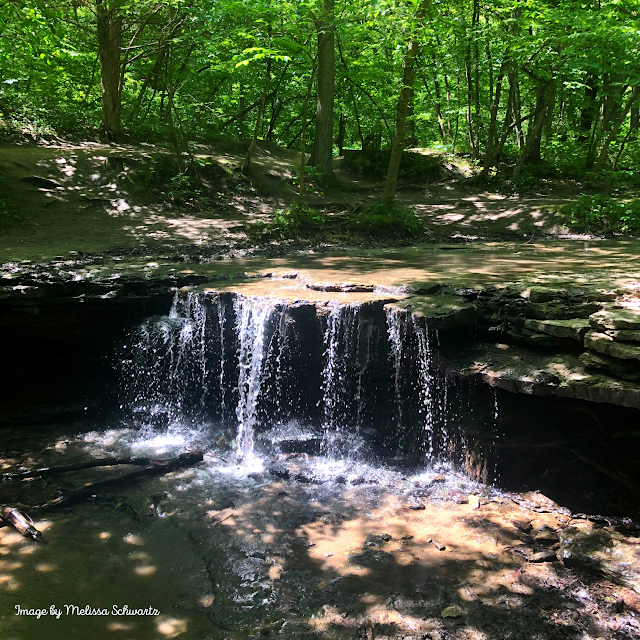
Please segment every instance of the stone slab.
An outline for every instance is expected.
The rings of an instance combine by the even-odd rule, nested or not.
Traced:
[[[640,313],[635,312],[627,309],[609,309],[602,310],[592,314],[589,318],[590,322],[592,328],[602,331],[609,330],[625,330],[640,331]]]
[[[580,360],[585,367],[593,369],[598,369],[623,379],[633,381],[640,381],[640,365],[633,360],[623,360],[592,351],[587,351],[579,356]]]
[[[476,321],[477,315],[475,306],[459,296],[451,295],[437,295],[416,296],[387,305],[408,311],[418,316],[423,317],[428,327],[436,329],[441,329],[472,324]]]
[[[595,402],[616,404],[629,407],[640,408],[640,384],[587,370],[578,357],[571,354],[543,354],[524,347],[515,347],[504,344],[477,343],[474,347],[450,360],[448,368],[451,373],[471,378],[478,378],[490,385],[513,392],[533,395],[566,397]]]
[[[559,338],[568,338],[582,342],[586,333],[589,328],[589,321],[586,319],[577,318],[566,320],[547,320],[527,319],[524,326],[529,330],[550,335]]]
[[[529,302],[525,308],[525,315],[529,318],[541,320],[562,319],[588,318],[602,307],[599,303],[590,302],[574,304],[557,301],[539,303]]]
[[[585,335],[584,342],[584,346],[589,349],[592,349],[598,352],[615,358],[619,358],[625,360],[640,360],[640,346],[617,342],[608,334],[594,331],[590,331]]]

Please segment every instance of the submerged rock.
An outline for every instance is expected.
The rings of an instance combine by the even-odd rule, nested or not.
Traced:
[[[638,546],[636,538],[632,539],[616,531],[600,528],[596,529],[591,522],[582,522],[572,526],[568,527],[560,532],[560,548],[558,555],[567,566],[581,569],[599,575],[603,575],[615,582],[624,585],[640,594],[640,564],[638,560]]]

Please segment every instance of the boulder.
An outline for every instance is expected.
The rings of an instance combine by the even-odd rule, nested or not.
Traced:
[[[589,321],[586,319],[577,318],[566,320],[547,320],[527,319],[524,327],[534,332],[547,334],[555,337],[572,339],[582,342],[586,333],[589,328]]]
[[[608,334],[594,331],[590,331],[585,335],[584,342],[584,346],[589,349],[592,349],[598,352],[609,356],[626,360],[640,360],[640,346],[617,342]]]
[[[589,319],[592,328],[599,331],[611,330],[609,331],[623,330],[640,331],[640,313],[626,309],[605,309],[592,314]]]

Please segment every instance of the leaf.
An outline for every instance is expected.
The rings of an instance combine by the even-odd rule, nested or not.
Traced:
[[[449,606],[442,610],[441,613],[441,618],[454,618],[461,617],[463,614],[457,607],[453,606]]]

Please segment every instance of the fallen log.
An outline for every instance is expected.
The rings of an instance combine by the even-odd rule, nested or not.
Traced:
[[[101,458],[88,461],[65,465],[37,468],[22,472],[4,473],[0,477],[3,481],[12,480],[17,480],[35,477],[41,477],[105,466],[127,465],[146,466],[155,461],[150,458],[119,458],[109,457],[107,458]]]
[[[115,477],[87,484],[81,488],[60,498],[41,505],[29,508],[30,512],[37,516],[78,503],[108,487],[124,485],[139,478],[165,474],[178,469],[195,465],[203,460],[203,452],[195,452],[182,454],[176,458],[165,460],[148,460],[148,464],[144,468]],[[34,527],[31,519],[15,507],[4,507],[0,512],[0,527],[9,525],[13,526],[23,535],[37,539],[41,539],[41,533]],[[132,464],[130,461],[125,464]]]
[[[165,474],[178,469],[195,465],[203,460],[203,453],[199,451],[191,453],[185,453],[175,458],[167,460],[154,460],[148,465],[141,469],[124,474],[120,476],[91,483],[58,499],[49,502],[32,509],[32,513],[43,514],[78,503],[108,487],[119,486],[130,482],[139,478]]]

